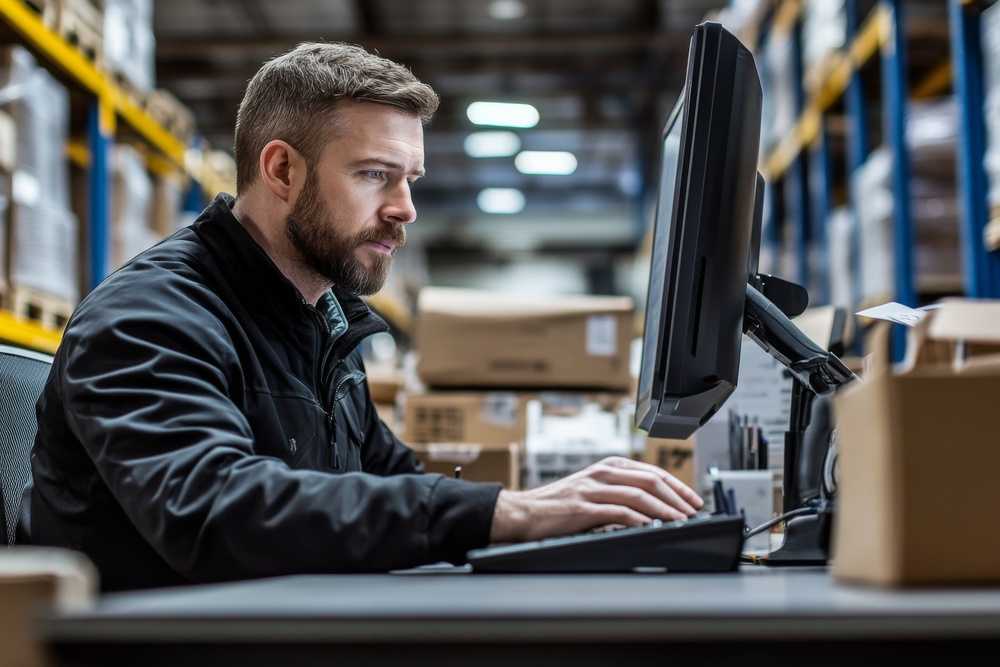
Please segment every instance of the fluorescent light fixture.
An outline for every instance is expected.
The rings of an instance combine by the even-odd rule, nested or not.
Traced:
[[[563,175],[573,174],[577,167],[577,159],[572,153],[563,151],[522,151],[515,158],[515,166],[520,173],[527,174]]]
[[[467,136],[464,143],[464,148],[467,155],[474,158],[508,157],[514,155],[520,150],[521,142],[517,134],[509,131],[483,131],[471,133]]]
[[[523,17],[525,13],[525,8],[523,3],[519,0],[494,0],[489,6],[489,13],[492,18],[499,20],[515,20]]]
[[[479,192],[477,199],[477,205],[484,213],[507,214],[515,214],[523,210],[525,203],[525,197],[521,191],[513,188],[486,188]]]
[[[536,108],[528,104],[478,101],[470,104],[467,110],[467,116],[471,122],[477,125],[487,125],[507,127],[529,128],[535,126],[539,121],[539,114]]]

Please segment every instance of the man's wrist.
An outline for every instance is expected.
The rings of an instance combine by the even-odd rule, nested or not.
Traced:
[[[497,498],[491,529],[490,541],[495,543],[523,541],[528,519],[528,510],[522,495],[517,492],[505,490],[501,490]]]

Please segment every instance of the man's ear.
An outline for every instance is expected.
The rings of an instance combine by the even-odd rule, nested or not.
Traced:
[[[260,153],[259,165],[260,179],[267,189],[280,200],[290,205],[296,200],[305,182],[305,160],[293,147],[283,140],[276,139],[267,143]]]

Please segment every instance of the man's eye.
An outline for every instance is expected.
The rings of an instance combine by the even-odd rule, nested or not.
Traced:
[[[382,170],[366,170],[362,172],[365,177],[374,180],[385,180],[386,176],[386,172]]]

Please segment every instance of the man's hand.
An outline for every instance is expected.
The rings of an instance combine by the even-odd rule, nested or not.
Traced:
[[[610,457],[572,475],[542,487],[526,491],[501,491],[497,500],[491,530],[491,543],[524,541],[580,532],[597,527],[613,524],[637,527],[654,519],[675,520],[695,514],[703,505],[702,499],[686,485],[662,469],[653,465],[621,457]]]

